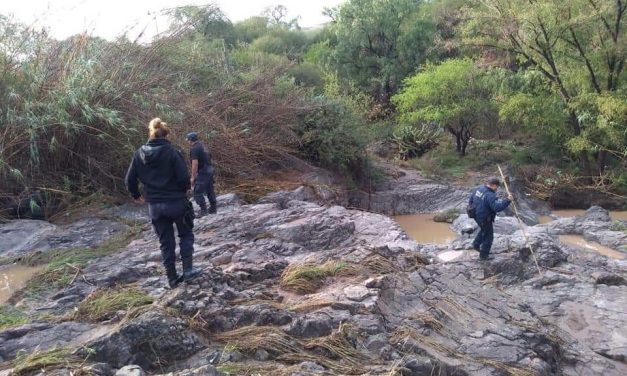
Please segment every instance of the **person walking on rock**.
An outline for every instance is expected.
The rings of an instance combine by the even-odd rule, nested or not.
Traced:
[[[479,231],[473,242],[473,249],[480,252],[480,260],[488,260],[492,258],[489,256],[492,245],[494,234],[493,224],[497,213],[507,208],[514,199],[510,194],[507,199],[497,199],[496,192],[501,184],[501,181],[495,177],[490,177],[486,184],[478,187],[473,190],[469,199],[469,207],[474,207],[474,218],[479,227]]]
[[[188,281],[200,274],[199,270],[193,267],[194,236],[193,231],[193,209],[186,195],[190,187],[190,175],[183,156],[167,139],[169,131],[166,123],[156,118],[149,122],[149,141],[135,153],[125,178],[126,187],[137,204],[141,204],[147,201],[149,205],[149,213],[153,227],[159,239],[162,258],[168,280],[169,286],[173,288],[183,281]],[[183,275],[179,276],[176,269],[176,244],[174,230],[174,224],[178,232],[180,253],[183,269]],[[139,192],[138,181],[143,184],[144,196]]]
[[[200,218],[209,214],[215,214],[217,211],[217,202],[214,187],[214,169],[212,165],[211,156],[204,144],[200,141],[196,132],[191,132],[186,135],[186,140],[190,143],[191,177],[191,185],[193,189],[194,199],[201,209]],[[210,206],[208,210],[204,195],[207,195]]]

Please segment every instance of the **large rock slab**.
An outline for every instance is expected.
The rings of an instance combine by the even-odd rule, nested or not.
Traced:
[[[75,322],[64,322],[59,324],[53,323],[33,323],[7,329],[0,331],[0,361],[4,361],[12,359],[20,352],[30,353],[36,350],[44,351],[52,348],[76,345],[86,338],[85,336],[95,329],[93,325]]]
[[[21,253],[38,249],[41,245],[42,240],[53,235],[57,230],[57,226],[44,221],[34,220],[15,220],[4,224],[0,224],[0,256],[13,256]]]
[[[116,221],[97,218],[86,218],[69,225],[59,226],[42,221],[26,220],[16,220],[0,226],[0,255],[9,257],[21,255],[36,251],[47,251],[52,249],[65,248],[93,247],[103,243],[129,228],[126,224]]]

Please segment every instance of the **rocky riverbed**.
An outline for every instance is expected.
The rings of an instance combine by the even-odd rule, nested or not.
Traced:
[[[58,263],[71,271],[68,279],[52,281],[35,295],[27,289],[14,295],[5,311],[15,309],[23,314],[21,322],[6,324],[0,332],[0,374],[91,375],[257,375],[627,375],[627,263],[560,243],[558,235],[577,234],[627,253],[627,233],[599,207],[590,208],[583,216],[527,227],[528,243],[512,217],[498,217],[494,248],[495,260],[483,264],[469,245],[473,223],[461,215],[452,226],[461,236],[449,245],[422,245],[411,240],[393,220],[384,215],[308,202],[305,189],[270,195],[255,205],[244,205],[233,195],[220,196],[220,214],[196,220],[196,264],[205,270],[201,278],[172,290],[166,289],[157,242],[141,210],[118,208],[103,218],[87,218],[73,225],[57,227],[41,222],[19,221],[0,226],[5,259],[33,260],[64,247],[96,248],[108,239],[136,227],[135,240],[80,264]],[[409,211],[410,197],[380,206],[379,211],[391,214]],[[106,298],[131,289],[137,295],[127,307],[107,303]],[[461,192],[455,200],[422,205],[430,210],[459,205],[463,198]],[[50,355],[55,361],[37,363],[37,356]],[[442,193],[436,185],[425,190]]]

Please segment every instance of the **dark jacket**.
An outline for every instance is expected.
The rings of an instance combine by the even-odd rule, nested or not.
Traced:
[[[190,150],[190,160],[198,160],[198,175],[199,181],[206,177],[209,177],[213,175],[213,168],[212,163],[211,156],[207,149],[203,143],[197,140],[192,146]]]
[[[185,161],[181,152],[175,149],[167,139],[151,139],[136,152],[126,175],[125,182],[128,190],[133,198],[139,198],[141,194],[138,188],[138,180],[144,185],[144,197],[149,203],[170,201],[185,198],[187,192],[190,188],[190,175]]]
[[[507,199],[497,199],[496,193],[486,185],[482,185],[482,186],[475,188],[472,192],[469,199],[469,204],[473,203],[476,209],[476,214],[475,218],[478,222],[482,222],[486,220],[494,221],[497,212],[502,211],[510,205],[511,201]]]

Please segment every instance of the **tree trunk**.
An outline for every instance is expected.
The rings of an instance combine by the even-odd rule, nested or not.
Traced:
[[[464,138],[462,141],[461,154],[461,156],[465,156],[466,155],[466,151],[468,144],[469,139]]]
[[[584,182],[588,184],[592,184],[593,182],[593,176],[592,169],[589,157],[587,153],[587,152],[584,151],[580,153],[580,159],[582,170],[582,174],[584,178]]]
[[[456,141],[456,152],[460,154],[462,154],[462,146],[461,133],[454,133],[454,134]]]
[[[597,167],[599,174],[603,174],[604,173],[608,158],[608,153],[606,150],[602,150],[598,152],[597,157]]]

